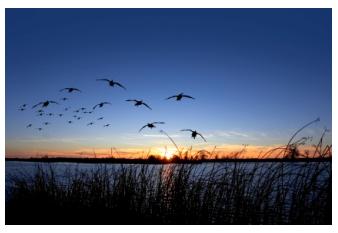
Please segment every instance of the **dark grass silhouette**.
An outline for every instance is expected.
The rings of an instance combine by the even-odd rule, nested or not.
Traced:
[[[6,203],[6,224],[331,224],[332,202],[331,163],[326,162],[302,163],[288,163],[283,165],[283,173],[281,173],[281,163],[256,163],[236,163],[231,165],[224,163],[215,163],[210,166],[187,164],[165,165],[136,165],[128,166],[122,165],[117,168],[102,165],[89,172],[80,170],[64,174],[64,179],[62,183],[55,169],[51,166],[47,169],[38,166],[34,175],[25,179],[13,178],[14,185],[8,190],[9,197]],[[281,185],[282,177],[285,184]]]

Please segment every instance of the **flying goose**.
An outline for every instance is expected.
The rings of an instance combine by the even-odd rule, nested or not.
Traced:
[[[126,89],[123,85],[118,82],[112,80],[106,79],[95,79],[98,81],[104,81],[108,82],[109,86],[114,87],[116,85],[124,89],[125,91]]]
[[[93,123],[95,122],[91,122],[87,124],[87,126],[95,124]]]
[[[176,101],[180,101],[183,97],[187,98],[196,99],[194,97],[187,95],[183,94],[185,93],[179,93],[181,94],[171,96],[171,97],[166,98],[167,100],[172,98],[176,98]]]
[[[151,111],[152,109],[152,108],[144,102],[143,101],[143,100],[129,99],[125,101],[131,102],[129,101],[133,101],[136,103],[133,105],[138,106],[143,105],[150,109]]]
[[[190,131],[191,133],[192,138],[195,139],[198,134],[205,142],[207,142],[206,139],[201,135],[203,134],[201,134],[195,130],[188,129],[184,129],[180,131]]]
[[[57,102],[49,100],[47,100],[42,102],[41,102],[33,106],[32,108],[34,108],[40,105],[42,105],[42,107],[46,107],[50,104],[52,103],[57,104],[59,104]]]
[[[156,127],[155,124],[165,124],[165,122],[151,122],[153,123],[148,123],[142,127],[139,131],[140,133],[142,130],[143,129],[146,127],[149,127],[151,129]]]
[[[72,93],[73,91],[77,91],[80,92],[82,91],[76,88],[64,88],[60,90],[60,92],[67,91],[65,92]]]
[[[106,124],[102,127],[108,127],[112,124]]]
[[[96,120],[102,120],[104,118],[102,117],[101,117]]]
[[[32,127],[32,124],[29,124],[25,127],[28,128]]]
[[[100,107],[101,108],[106,104],[110,104],[111,106],[111,103],[107,102],[102,102],[98,104],[93,107],[94,110],[96,107]]]

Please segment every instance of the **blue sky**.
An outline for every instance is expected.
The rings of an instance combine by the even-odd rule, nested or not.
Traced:
[[[145,123],[155,121],[166,121],[162,128],[182,146],[201,146],[246,144],[265,146],[286,143],[291,134],[307,122],[318,117],[322,120],[303,133],[309,136],[317,136],[324,127],[332,128],[332,69],[331,9],[6,9],[6,154],[32,153],[54,151],[77,151],[90,148],[142,148],[171,146],[170,141],[158,132],[159,129],[146,129],[141,135],[137,132]],[[61,113],[63,108],[71,106],[73,110],[82,106],[89,108],[102,101],[108,101],[113,104],[96,111],[71,125],[66,123],[76,113],[68,112],[62,117],[37,117],[31,106],[44,100],[57,100],[61,105],[47,107],[46,112]],[[127,90],[111,87],[95,80],[103,77],[116,80],[126,86]],[[199,139],[193,140],[187,132],[179,132],[185,128],[196,129],[206,136],[208,144]],[[142,99],[152,107],[152,111],[142,107],[137,108],[124,100],[131,98]],[[181,92],[194,96],[195,100],[186,99],[180,102],[163,99]],[[78,87],[83,93],[67,94],[58,92],[63,87]],[[45,121],[52,122],[40,132],[36,130]],[[25,103],[30,106],[24,112],[18,111],[19,106]],[[71,97],[69,102],[58,101],[63,96]],[[92,120],[96,122],[91,128],[85,125]],[[103,123],[111,123],[111,128],[103,128]],[[105,117],[102,123],[95,120],[101,116]],[[28,123],[34,124],[32,128],[25,128]],[[331,135],[327,140],[331,144]]]

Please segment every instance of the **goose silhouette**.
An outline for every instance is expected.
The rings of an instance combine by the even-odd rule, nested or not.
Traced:
[[[32,127],[32,124],[29,124],[25,127],[28,128]]]
[[[24,109],[26,108],[20,108],[17,110],[22,111],[26,110]]]
[[[72,121],[68,121],[69,124],[72,124]]]
[[[52,123],[48,122],[44,122],[44,125],[50,125]]]
[[[35,128],[40,131],[43,129],[41,128]]]
[[[42,105],[42,107],[46,107],[50,105],[49,104],[53,103],[54,104],[59,104],[57,102],[49,100],[48,100],[41,102],[33,106],[32,108],[34,108],[40,105]]]
[[[191,133],[192,138],[195,139],[196,139],[197,134],[198,135],[206,142],[207,142],[206,139],[201,135],[203,134],[201,134],[195,130],[187,129],[183,129],[180,131],[190,131]]]
[[[176,101],[180,101],[183,97],[187,98],[196,99],[194,97],[187,95],[183,94],[185,93],[179,93],[181,94],[171,96],[165,99],[167,99],[167,100],[172,98],[176,98]]]
[[[108,127],[112,124],[106,124],[102,127]]]
[[[65,92],[71,93],[75,91],[81,92],[82,91],[76,88],[64,88],[60,90],[60,92],[67,91]]]
[[[125,91],[126,89],[123,85],[118,82],[112,80],[106,79],[95,79],[98,81],[104,81],[108,82],[109,86],[114,87],[115,85],[120,87],[124,89]]]
[[[64,108],[64,111],[68,111],[70,108],[71,107],[68,107]]]
[[[77,117],[77,120],[79,120],[83,117]]]
[[[102,108],[104,105],[109,104],[111,105],[111,103],[107,102],[102,102],[100,103],[95,105],[93,108],[94,109],[97,107]]]
[[[58,114],[59,117],[62,117],[64,115],[62,114]]]
[[[152,108],[144,102],[142,101],[144,100],[131,99],[127,99],[129,100],[125,100],[129,102],[131,101],[135,102],[134,106],[138,106],[143,105],[150,109],[151,111],[152,109]]]
[[[93,123],[95,122],[91,122],[86,125],[88,126],[95,124]]]
[[[27,107],[27,104],[23,104],[18,108],[23,108]]]
[[[59,100],[65,101],[69,99],[65,97],[64,97]]]
[[[96,120],[101,120],[105,118],[101,117]]]
[[[155,124],[165,124],[165,122],[151,122],[153,123],[148,123],[142,127],[139,131],[140,133],[145,127],[149,127],[150,129],[155,128],[156,128]]]

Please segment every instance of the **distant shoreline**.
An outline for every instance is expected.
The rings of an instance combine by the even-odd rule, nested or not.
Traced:
[[[162,159],[137,159],[115,158],[74,158],[58,157],[56,158],[5,158],[5,161],[10,161],[33,162],[41,162],[45,163],[56,162],[61,162],[84,163],[95,163],[118,164],[193,164],[204,163],[227,162],[324,162],[324,161],[328,162],[332,162],[332,158],[303,158],[293,159],[283,158],[285,159],[277,158],[269,158],[261,159],[257,158],[237,159],[210,159],[190,160],[180,159],[175,161]]]

